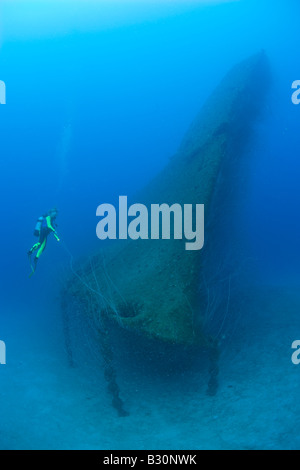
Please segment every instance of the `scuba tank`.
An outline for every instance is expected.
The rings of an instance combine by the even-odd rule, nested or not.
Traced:
[[[41,228],[42,226],[42,224],[44,217],[42,216],[38,218],[37,221],[34,231],[34,236],[39,237]]]

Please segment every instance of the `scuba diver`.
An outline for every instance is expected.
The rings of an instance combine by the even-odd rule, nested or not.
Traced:
[[[30,261],[32,271],[30,276],[34,274],[38,260],[41,255],[45,249],[48,236],[52,231],[57,241],[61,241],[60,240],[54,227],[58,227],[55,221],[58,213],[58,209],[54,208],[49,211],[49,212],[38,219],[34,232],[34,235],[39,237],[38,243],[37,241],[28,252],[28,256]],[[31,260],[31,256],[36,249],[37,251],[36,255],[34,259],[34,263],[32,266]]]

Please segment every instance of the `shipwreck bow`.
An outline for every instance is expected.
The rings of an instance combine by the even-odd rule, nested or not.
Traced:
[[[200,251],[186,251],[183,246],[185,240],[136,240],[120,241],[116,240],[109,243],[101,252],[90,259],[66,281],[62,295],[72,297],[80,304],[84,315],[97,319],[108,317],[118,322],[122,327],[134,330],[149,337],[177,344],[207,344],[207,336],[199,321],[205,313],[205,307],[199,294],[199,285],[203,268],[205,247]],[[267,60],[264,53],[260,53],[237,65],[226,76],[205,104],[199,115],[191,126],[178,151],[161,173],[138,194],[135,199],[144,204],[205,204],[205,220],[207,224],[214,209],[213,203],[218,189],[220,175],[229,161],[239,162],[243,157],[244,148],[251,134],[252,125],[261,108],[269,83],[269,73]],[[205,237],[211,236],[206,230]],[[230,188],[230,179],[226,183]]]

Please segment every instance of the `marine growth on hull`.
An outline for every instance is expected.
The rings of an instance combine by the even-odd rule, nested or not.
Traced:
[[[153,204],[205,204],[205,242],[202,250],[184,250],[185,240],[172,239],[168,240],[115,240],[105,244],[102,250],[80,266],[80,270],[73,266],[73,272],[62,288],[63,302],[76,302],[84,316],[100,326],[106,317],[114,320],[122,327],[136,331],[145,336],[166,342],[187,345],[210,345],[211,339],[205,328],[205,322],[211,311],[207,299],[207,293],[211,287],[204,275],[209,265],[210,272],[218,269],[217,262],[213,263],[213,257],[206,256],[208,248],[213,253],[214,247],[210,240],[216,241],[222,236],[217,225],[213,223],[225,177],[227,189],[231,187],[230,179],[243,158],[245,147],[249,141],[254,120],[260,111],[269,83],[268,62],[263,52],[240,63],[230,71],[207,101],[187,133],[178,151],[161,173],[135,197],[135,201],[149,206]]]

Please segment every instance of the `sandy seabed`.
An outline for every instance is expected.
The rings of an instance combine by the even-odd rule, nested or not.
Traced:
[[[119,418],[111,405],[98,359],[83,356],[74,369],[68,366],[63,344],[62,326],[57,306],[49,306],[42,312],[27,311],[11,312],[5,307],[5,328],[1,333],[7,349],[7,365],[0,365],[0,449],[96,449],[117,450],[144,449],[148,450],[235,449],[300,449],[299,399],[300,367],[291,362],[291,343],[300,337],[300,291],[298,287],[272,285],[253,289],[244,317],[239,319],[234,335],[224,334],[221,344],[219,390],[215,397],[206,396],[207,367],[199,366],[199,373],[194,368],[185,372],[182,368],[176,375],[146,372],[143,376],[140,367],[119,365],[118,378],[125,406],[131,414],[125,418]]]

